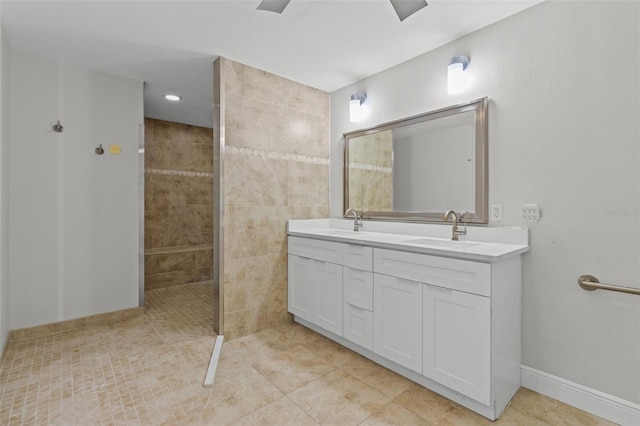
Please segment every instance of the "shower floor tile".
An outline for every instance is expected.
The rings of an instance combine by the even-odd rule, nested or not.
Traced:
[[[185,284],[145,291],[145,316],[166,344],[195,339],[204,336],[215,336],[212,326],[214,319],[213,281],[202,282]]]

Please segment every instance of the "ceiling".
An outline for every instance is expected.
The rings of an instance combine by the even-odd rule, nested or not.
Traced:
[[[259,0],[153,1],[1,1],[0,12],[5,33],[12,49],[28,54],[52,58],[145,82],[145,116],[212,127],[212,60],[221,56],[330,92],[410,59],[478,29],[528,8],[542,0],[429,0],[429,5],[401,23],[388,0],[292,0],[282,14],[256,10]],[[184,97],[180,103],[169,103],[161,98],[166,92],[175,92]]]

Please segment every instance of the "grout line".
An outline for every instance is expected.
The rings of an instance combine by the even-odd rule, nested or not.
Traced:
[[[309,412],[308,412],[302,407],[294,400],[289,397],[289,395],[285,395],[285,398],[289,399],[289,401],[290,401],[295,405],[311,419],[314,423],[319,424],[321,424],[313,418]]]

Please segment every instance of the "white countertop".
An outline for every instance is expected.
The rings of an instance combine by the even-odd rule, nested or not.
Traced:
[[[364,225],[359,232],[353,232],[353,219],[312,219],[308,220],[288,220],[287,225],[287,235],[382,248],[483,262],[495,262],[529,251],[528,228],[467,226],[467,235],[460,236],[460,241],[451,241],[452,224],[429,224],[371,221],[365,220]]]

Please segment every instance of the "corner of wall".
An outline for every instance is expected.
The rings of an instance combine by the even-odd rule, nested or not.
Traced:
[[[8,243],[9,219],[8,214],[9,180],[9,90],[10,48],[2,28],[0,26],[0,354],[3,354],[9,335],[9,305],[8,301],[9,293],[8,289],[9,285],[9,254]]]
[[[220,211],[224,234],[221,246],[225,253],[219,253],[223,261],[224,325],[225,342],[291,321],[287,305],[287,276],[286,221],[290,219],[324,218],[329,216],[329,163],[330,102],[328,93],[253,67],[225,59],[219,66],[224,67],[223,98],[219,101],[225,134],[219,134],[224,140],[224,168],[221,172],[224,186],[218,189],[224,204]]]

